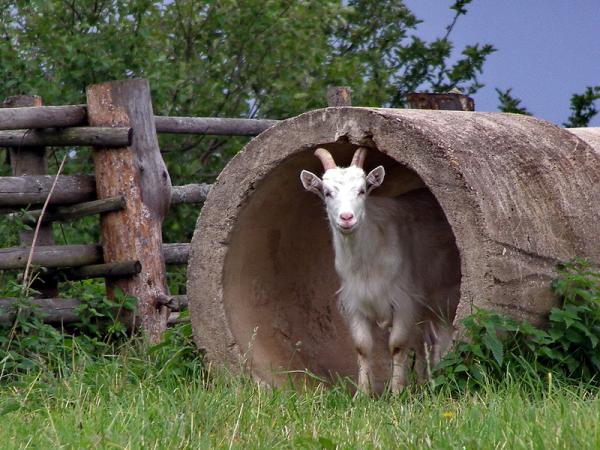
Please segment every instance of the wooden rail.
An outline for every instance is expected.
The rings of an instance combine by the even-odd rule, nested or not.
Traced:
[[[52,128],[36,129],[26,129],[8,130],[0,131],[0,147],[15,147],[58,146],[91,146],[96,145],[108,147],[124,147],[130,145],[133,134],[133,129],[126,127],[117,127],[113,128],[105,127],[74,127],[59,129]]]
[[[80,321],[77,310],[84,302],[78,299],[47,298],[43,299],[34,299],[27,301],[36,312],[40,313],[44,322],[59,325],[66,325]],[[17,312],[15,307],[23,302],[15,298],[0,298],[0,324],[8,324],[14,321]],[[170,310],[174,312],[169,315],[168,324],[178,323],[180,319],[178,312],[187,308],[188,301],[186,295],[175,295],[169,297],[168,305]]]
[[[80,145],[101,145],[117,147],[130,145],[131,139],[131,130],[126,127],[84,127],[88,122],[86,105],[69,105],[65,106],[43,106],[19,108],[0,108],[0,146],[26,146],[49,145],[57,146]],[[156,133],[214,135],[245,136],[255,136],[279,122],[278,120],[262,119],[195,117],[178,117],[154,115]]]
[[[80,105],[70,105],[66,106],[40,106],[9,108],[0,108],[0,130],[10,130],[42,128],[61,128],[82,125],[86,124],[87,111],[85,107]]]
[[[49,205],[80,204],[67,208],[61,208],[62,213],[57,214],[57,220],[61,220],[59,216],[76,218],[88,215],[117,210],[109,208],[118,206],[122,203],[114,197],[91,202],[96,196],[95,177],[87,175],[67,176],[60,175]],[[0,207],[14,207],[43,204],[46,199],[55,177],[47,175],[37,175],[35,176],[7,177],[0,177]],[[190,203],[200,203],[204,201],[210,190],[211,184],[191,184],[180,186],[173,186],[171,190],[171,204]],[[49,221],[56,219],[45,219]]]
[[[26,176],[6,177],[0,177],[0,206],[10,206],[36,204],[42,204],[46,199],[56,176],[46,175],[24,175]],[[86,175],[68,176],[60,175],[51,200],[51,204],[70,204],[79,203],[94,199],[96,195],[96,189],[94,177]]]
[[[181,117],[155,116],[156,133],[194,134],[207,135],[251,136],[256,136],[277,123],[277,120],[257,119],[219,118]]]
[[[77,204],[72,206],[60,206],[47,209],[42,219],[42,223],[61,222],[69,221],[92,215],[110,212],[123,209],[126,205],[126,199],[122,196],[118,196],[100,200],[96,200]],[[42,210],[31,210],[26,212],[11,213],[8,218],[14,221],[19,219],[30,225],[34,224],[39,220]]]
[[[35,247],[33,255],[32,264],[49,268],[72,267],[77,267],[103,263],[102,246],[95,244],[85,244],[83,245],[69,245],[41,246]],[[0,270],[14,270],[23,269],[26,265],[30,250],[29,247],[0,248]],[[181,265],[188,262],[190,243],[168,243],[162,245],[162,251],[165,259],[165,263],[171,265]]]

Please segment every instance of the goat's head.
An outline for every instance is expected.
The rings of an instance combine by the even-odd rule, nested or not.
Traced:
[[[368,194],[383,182],[385,172],[383,166],[378,166],[366,176],[363,166],[367,151],[365,147],[359,147],[355,153],[351,165],[345,168],[338,168],[330,152],[322,148],[318,148],[315,153],[322,163],[325,170],[322,181],[317,175],[303,169],[300,178],[305,189],[314,193],[324,200],[331,225],[344,234],[350,234],[359,227],[365,213],[365,201]]]

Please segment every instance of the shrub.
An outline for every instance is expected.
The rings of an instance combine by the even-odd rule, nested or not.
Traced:
[[[557,278],[552,282],[551,288],[562,300],[562,306],[553,308],[549,314],[547,327],[542,329],[489,311],[479,310],[464,320],[465,339],[456,343],[452,351],[447,354],[436,368],[435,386],[449,385],[460,390],[466,389],[470,386],[479,386],[491,380],[497,381],[507,376],[538,381],[553,377],[571,383],[599,384],[600,360],[598,353],[600,338],[600,274],[597,268],[587,261],[578,259],[559,265]]]

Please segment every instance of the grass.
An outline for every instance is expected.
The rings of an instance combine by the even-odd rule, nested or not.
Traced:
[[[0,335],[0,448],[149,448],[246,448],[333,449],[408,448],[595,449],[600,448],[600,398],[598,388],[600,333],[600,273],[585,262],[566,263],[552,289],[565,300],[563,307],[551,310],[548,328],[543,330],[483,311],[464,322],[470,338],[445,357],[445,366],[431,385],[411,386],[400,397],[387,394],[379,398],[354,397],[343,384],[299,389],[261,387],[249,377],[207,370],[193,343],[190,323],[168,329],[161,344],[148,348],[139,337],[130,339],[116,327],[116,319],[110,312],[115,306],[99,300],[87,305],[85,333],[61,334],[41,323],[39,317],[22,315],[11,329],[10,338]],[[84,292],[96,299],[95,286],[83,286]]]
[[[311,449],[357,448],[511,448],[600,448],[600,401],[597,391],[580,387],[558,386],[552,383],[505,379],[500,385],[491,385],[459,397],[448,392],[432,392],[425,387],[415,387],[398,397],[386,396],[376,399],[354,396],[341,386],[312,388],[299,392],[288,389],[261,388],[252,379],[220,373],[207,377],[199,359],[183,368],[166,348],[156,352],[148,352],[140,344],[128,343],[117,355],[90,358],[74,349],[71,361],[52,373],[43,370],[25,375],[0,386],[0,440],[3,448],[303,448]]]

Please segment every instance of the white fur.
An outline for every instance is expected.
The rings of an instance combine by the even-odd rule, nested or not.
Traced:
[[[368,197],[368,193],[383,182],[384,170],[380,166],[367,175],[358,167],[328,169],[321,180],[314,174],[303,170],[301,177],[304,187],[324,199],[332,232],[335,255],[335,267],[342,284],[338,292],[341,310],[348,324],[358,353],[359,375],[359,389],[368,393],[372,392],[373,384],[371,369],[373,350],[373,326],[377,324],[390,328],[389,347],[393,365],[391,385],[394,392],[399,392],[406,383],[405,368],[409,351],[415,349],[419,374],[422,378],[430,366],[436,363],[451,340],[453,319],[458,299],[458,285],[460,277],[457,251],[450,227],[431,193],[426,190],[413,191],[396,199],[377,197]],[[339,218],[343,213],[353,215],[353,222]]]

